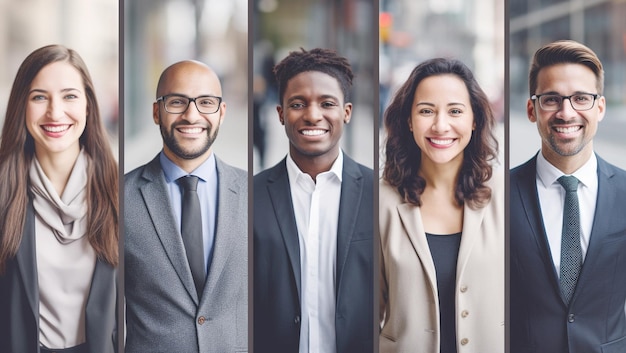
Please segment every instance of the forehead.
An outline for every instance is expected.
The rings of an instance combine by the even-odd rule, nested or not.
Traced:
[[[597,78],[591,69],[584,65],[573,63],[563,63],[545,67],[540,70],[537,76],[537,93],[554,92],[564,94],[569,94],[577,92],[583,92],[596,93],[597,89]]]
[[[207,68],[197,65],[181,65],[181,66],[173,68],[168,72],[162,85],[159,90],[159,95],[164,95],[176,93],[186,95],[190,97],[195,97],[203,95],[210,95],[221,96],[221,86],[219,80],[214,72]]]
[[[447,101],[452,100],[461,103],[469,102],[469,92],[463,80],[457,76],[452,74],[444,74],[442,75],[436,75],[425,78],[419,83],[416,89],[414,97],[416,99],[427,98],[433,100],[443,100]]]
[[[344,99],[342,90],[339,81],[331,75],[318,71],[306,71],[298,74],[289,79],[286,86],[284,96],[285,99],[295,96],[333,96],[342,100]]]
[[[62,61],[58,61],[45,65],[37,74],[34,78],[31,84],[31,88],[45,88],[39,86],[66,88],[74,88],[79,89],[83,86],[82,77],[78,70],[68,62]]]

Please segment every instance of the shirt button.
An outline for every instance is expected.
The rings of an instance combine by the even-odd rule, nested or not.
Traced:
[[[568,317],[568,321],[569,323],[573,323],[575,320],[575,315],[573,314],[569,314]]]
[[[205,323],[206,319],[204,316],[200,316],[197,321],[199,325],[203,325]]]
[[[297,326],[300,322],[300,317],[298,316],[296,316],[294,320],[294,322]]]
[[[464,318],[466,318],[469,314],[470,313],[466,310],[463,310],[461,313],[461,317]]]
[[[468,289],[469,288],[465,285],[463,285],[460,287],[460,291],[463,293],[465,293]]]
[[[469,342],[470,341],[466,338],[463,338],[461,341],[461,345],[467,345]]]

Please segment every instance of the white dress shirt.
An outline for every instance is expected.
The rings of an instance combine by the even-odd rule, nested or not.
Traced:
[[[556,273],[560,273],[561,244],[563,211],[565,199],[565,190],[557,180],[565,174],[551,164],[539,153],[537,159],[537,187],[541,211],[546,232]],[[572,174],[579,180],[578,191],[579,206],[580,214],[582,259],[584,261],[589,244],[596,206],[598,189],[597,164],[597,157],[593,153],[591,158],[581,167]]]
[[[336,353],[335,321],[336,294],[336,257],[338,220],[343,162],[343,155],[341,151],[329,171],[318,174],[315,182],[310,175],[302,173],[289,154],[286,162],[299,241],[301,272],[301,319],[299,353]]]

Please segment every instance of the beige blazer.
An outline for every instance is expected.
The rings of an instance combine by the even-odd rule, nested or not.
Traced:
[[[380,278],[380,353],[394,352],[440,353],[440,331],[438,298],[435,269],[424,230],[419,207],[403,202],[396,188],[383,181],[380,185],[379,225],[381,245]],[[488,184],[492,189],[492,198],[486,206],[476,211],[464,206],[464,220],[457,266],[456,293],[455,299],[456,317],[457,351],[481,353],[504,352],[505,273],[504,260],[505,245],[504,218],[504,186],[502,170],[494,170],[494,175]]]

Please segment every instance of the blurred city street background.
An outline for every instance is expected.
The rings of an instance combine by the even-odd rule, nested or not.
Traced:
[[[540,149],[540,140],[535,125],[527,119],[525,109],[528,96],[528,73],[531,57],[540,46],[559,39],[572,39],[587,45],[597,54],[603,64],[605,72],[605,88],[604,92],[607,102],[606,115],[599,125],[594,144],[595,151],[604,159],[622,168],[626,168],[626,83],[626,4],[625,0],[556,0],[544,1],[510,0],[510,47],[509,58],[510,80],[510,127],[509,131],[510,155],[510,166],[514,167],[532,157]]]

